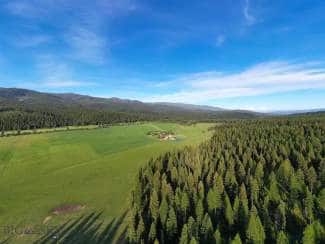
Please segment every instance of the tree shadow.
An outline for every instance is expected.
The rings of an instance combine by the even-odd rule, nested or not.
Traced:
[[[11,240],[12,239],[8,238],[4,240],[0,240],[0,244],[6,244],[10,242]]]
[[[117,243],[124,243],[126,235],[126,229],[120,230],[120,227],[124,220],[126,216],[126,211],[118,218],[114,218],[107,224],[105,226],[103,221],[99,221],[99,217],[103,214],[94,212],[87,215],[84,215],[73,221],[68,221],[54,229],[42,236],[34,243],[37,244],[53,244],[57,243],[64,244],[93,244],[112,243],[115,238]]]

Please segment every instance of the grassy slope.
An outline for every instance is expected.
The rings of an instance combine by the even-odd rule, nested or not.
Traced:
[[[107,219],[117,217],[126,209],[128,195],[138,168],[150,158],[170,149],[200,142],[209,136],[207,129],[211,124],[200,124],[193,126],[183,126],[178,124],[164,123],[147,123],[142,125],[116,126],[105,129],[82,131],[75,131],[4,138],[0,138],[0,225],[17,224],[21,226],[30,226],[40,224],[49,213],[51,209],[65,203],[74,203],[87,205],[83,212],[104,211],[103,215]],[[166,141],[162,142],[154,138],[148,137],[146,133],[157,128],[173,130],[177,135],[181,135],[183,139],[178,141]],[[50,220],[50,224],[59,224],[72,215],[55,217]]]

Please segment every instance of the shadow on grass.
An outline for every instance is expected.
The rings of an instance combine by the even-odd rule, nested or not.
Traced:
[[[102,222],[99,221],[99,217],[100,217],[102,213],[91,213],[91,214],[83,216],[73,221],[68,221],[60,226],[54,229],[45,235],[35,242],[35,244],[52,244],[56,243],[69,244],[93,244],[112,243],[114,239],[118,243],[124,243],[125,241],[126,230],[120,230],[120,227],[124,220],[127,213],[124,213],[121,217],[112,220],[106,225]]]
[[[9,243],[10,239],[10,238],[5,239],[7,240],[0,240],[0,244],[5,244]]]

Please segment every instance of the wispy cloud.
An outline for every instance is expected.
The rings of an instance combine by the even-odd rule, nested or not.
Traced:
[[[8,10],[11,14],[23,17],[34,17],[39,15],[42,14],[43,11],[40,9],[35,8],[31,3],[24,1],[10,1],[6,6]]]
[[[107,57],[108,53],[108,49],[106,40],[99,34],[92,30],[88,29],[84,27],[73,27],[65,36],[65,40],[72,50],[71,54],[71,58],[88,63],[96,64],[100,64],[104,63]]]
[[[71,11],[73,9],[79,11],[70,17],[74,17],[83,15],[87,16],[88,13],[92,13],[95,9],[96,15],[106,15],[112,17],[124,15],[136,10],[139,9],[139,5],[138,1],[134,0],[95,0],[91,2],[84,0],[71,0],[67,1],[63,0],[12,0],[5,4],[6,9],[12,14],[18,16],[26,18],[32,18],[47,17],[52,14],[56,14],[59,12]]]
[[[128,6],[123,9],[123,6],[112,1],[97,0],[92,4],[86,1],[79,1],[73,0],[69,1],[57,0],[14,0],[7,4],[7,8],[11,14],[26,18],[33,18],[32,24],[37,27],[43,23],[48,23],[49,18],[51,21],[55,18],[62,18],[64,25],[58,23],[59,26],[52,26],[59,31],[52,38],[54,42],[59,43],[65,42],[69,50],[66,50],[67,56],[75,61],[79,61],[91,64],[103,64],[109,51],[105,34],[98,30],[103,30],[102,25],[107,19],[106,17],[111,16],[110,11],[116,15],[121,14],[123,11],[128,12],[132,5],[127,2]],[[26,37],[22,36],[16,44],[20,47],[35,47],[50,41],[51,38],[45,34],[39,34]],[[126,3],[126,0],[121,1]],[[76,13],[71,15],[71,12]]]
[[[325,66],[315,63],[293,63],[284,61],[282,62],[271,62],[261,63],[246,69],[240,72],[230,73],[222,73],[214,71],[194,74],[182,77],[176,82],[182,82],[183,89],[173,93],[152,96],[145,99],[148,101],[167,101],[191,103],[202,103],[221,98],[242,97],[269,94],[290,91],[325,88]]]
[[[34,87],[37,86],[48,88],[67,88],[76,87],[93,86],[97,84],[93,82],[84,81],[77,79],[72,67],[67,63],[51,55],[40,55],[37,59],[36,72],[39,77],[39,81],[35,83],[35,82],[31,83],[31,82],[25,84],[24,86]]]
[[[256,22],[256,18],[251,14],[251,11],[250,0],[244,0],[243,13],[245,19],[248,25],[252,25]]]
[[[11,0],[13,1],[8,1],[8,2],[5,6],[8,11],[13,15],[19,16],[19,17],[35,19],[35,18],[48,17],[49,14],[65,6],[64,2],[61,0],[53,1],[55,0],[41,0],[43,1],[37,0]]]

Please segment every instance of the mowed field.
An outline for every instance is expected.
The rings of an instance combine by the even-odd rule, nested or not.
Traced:
[[[36,226],[60,225],[69,219],[95,212],[102,212],[100,218],[109,221],[122,215],[127,208],[129,193],[132,188],[135,176],[140,166],[147,162],[151,157],[155,157],[164,152],[188,145],[198,144],[210,137],[211,133],[207,130],[212,124],[198,124],[190,126],[172,123],[156,123],[115,126],[108,128],[89,130],[58,132],[44,134],[26,135],[4,138],[0,138],[0,228],[11,226],[27,227],[32,229]],[[176,133],[178,139],[174,141],[161,141],[156,138],[148,136],[148,132],[155,130],[170,130]],[[39,237],[36,234],[22,234],[14,236],[14,243],[24,243]],[[83,206],[77,211],[66,212],[55,215],[52,210],[61,206]]]

